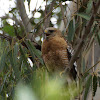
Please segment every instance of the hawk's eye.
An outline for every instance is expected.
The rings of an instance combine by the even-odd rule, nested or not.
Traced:
[[[50,33],[53,33],[55,31],[53,30],[49,30]]]

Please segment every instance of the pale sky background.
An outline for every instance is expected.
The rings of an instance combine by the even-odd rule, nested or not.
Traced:
[[[11,1],[7,0],[0,0],[0,17],[4,16],[4,15],[9,13],[9,10],[13,7],[15,7],[15,0],[9,0]]]
[[[5,16],[5,14],[8,14],[10,9],[11,10],[11,8],[13,8],[16,7],[16,0],[0,0],[0,17]],[[25,8],[26,8],[26,12],[27,12],[29,18],[32,17],[31,11],[33,11],[35,8],[38,9],[41,6],[41,9],[44,10],[45,9],[46,2],[44,0],[31,0],[31,2],[30,2],[30,13],[28,8],[28,3],[27,0],[25,1]],[[41,15],[39,12],[37,12],[34,14],[34,18],[39,18]],[[57,19],[54,17],[51,18],[51,21],[53,24],[56,24],[57,21]],[[10,24],[13,25],[13,21],[10,19],[8,21]],[[57,10],[55,10],[55,13]],[[1,22],[1,19],[0,19],[0,22]],[[67,1],[68,4],[69,2]],[[1,24],[1,23],[0,24]],[[1,26],[1,25],[0,26]]]
[[[12,8],[16,7],[16,0],[0,0],[0,17],[5,16],[5,14],[8,14],[11,9]],[[41,9],[44,10],[45,9],[45,5],[46,3],[42,0],[31,0],[30,5],[30,13],[28,7],[28,3],[29,2],[25,1],[25,5],[26,11],[28,15],[29,18],[32,17],[31,10],[32,12],[35,8],[38,9],[41,5]],[[35,18],[38,18],[42,15],[38,12],[36,12],[34,15]],[[12,26],[13,22],[12,20],[8,20],[8,21]],[[1,23],[1,18],[0,21]],[[1,25],[0,24],[0,26],[1,26]]]
[[[16,0],[0,0],[0,17],[5,15],[6,14],[10,13],[9,12],[9,10],[12,10],[10,9],[16,6]],[[42,1],[44,0],[31,0],[30,7],[30,11],[32,11],[36,8],[37,10],[41,5],[43,10],[44,8],[45,10],[44,6],[45,8],[45,2]],[[25,5],[28,16],[30,14],[28,8],[28,4],[25,0]]]

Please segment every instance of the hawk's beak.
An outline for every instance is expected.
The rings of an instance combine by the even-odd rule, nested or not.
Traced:
[[[45,29],[44,32],[44,34],[48,33],[48,30]]]
[[[45,30],[44,33],[46,36],[47,37],[51,34],[47,31],[49,30]]]

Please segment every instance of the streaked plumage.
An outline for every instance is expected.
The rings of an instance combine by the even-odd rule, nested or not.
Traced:
[[[46,39],[43,41],[42,48],[42,53],[43,59],[47,68],[48,68],[48,71],[53,72],[60,72],[65,70],[65,68],[69,68],[69,61],[67,47],[67,43],[63,37],[62,36],[61,31],[55,28],[51,27],[50,27],[46,29],[45,28],[44,34],[46,35]]]

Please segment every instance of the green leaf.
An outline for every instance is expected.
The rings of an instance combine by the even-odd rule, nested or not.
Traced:
[[[93,96],[95,96],[97,89],[97,76],[95,74],[93,77]]]
[[[92,2],[94,1],[90,0],[89,1],[87,5],[86,13],[89,14],[91,12],[92,6]]]
[[[81,80],[84,81],[85,79],[89,74],[87,71],[86,74],[85,72]]]
[[[27,41],[25,42],[31,54],[33,59],[33,61],[36,59],[36,57],[38,58],[41,64],[43,64],[43,61],[41,57],[42,54],[41,54],[41,51],[39,51],[38,49],[36,49],[34,45],[30,41]],[[36,57],[35,56],[36,56]]]
[[[11,36],[15,36],[15,34],[14,27],[8,24],[3,27],[3,31]]]
[[[35,61],[35,55],[33,51],[34,46],[32,49],[32,46],[31,46],[29,41],[27,41],[25,42],[31,54],[33,61]]]
[[[19,69],[18,58],[17,59],[18,55],[18,44],[15,44],[14,49],[10,51],[9,57],[11,65],[14,71],[14,73],[17,79],[21,78],[20,77],[20,73]]]
[[[0,66],[0,71],[2,71],[4,69],[6,61],[8,51],[6,50],[4,50],[2,56],[1,54]]]
[[[88,99],[87,98],[88,93],[90,88],[92,84],[92,75],[90,75],[86,82],[85,87],[84,100]]]
[[[18,44],[16,43],[14,47],[14,53],[13,51],[14,60],[13,58],[15,66],[17,66],[18,62],[17,64],[18,60],[18,57],[17,59],[18,55]]]
[[[19,59],[18,57],[19,61],[19,68],[21,71],[23,62],[23,57],[22,56],[24,55],[20,55]]]
[[[28,63],[28,59],[25,54],[26,54],[22,48],[20,45],[20,47],[21,59],[23,59],[23,61],[25,64],[27,68],[27,69],[31,70],[30,67],[30,65]]]
[[[9,74],[9,72],[8,72],[4,75],[4,79],[2,84],[0,84],[0,94],[2,92],[4,85]]]
[[[91,19],[90,18],[90,16],[85,13],[78,13],[77,15],[87,20]]]
[[[74,19],[70,21],[68,31],[68,41],[71,42],[73,40],[75,32],[75,24]]]

